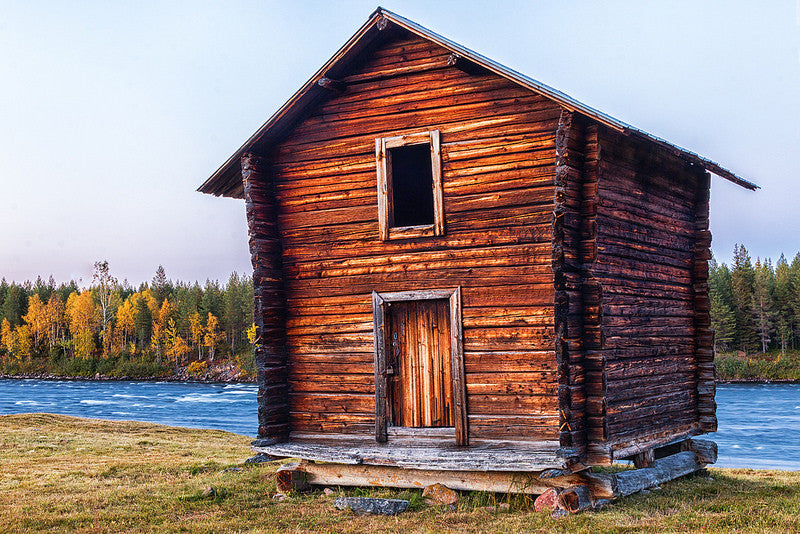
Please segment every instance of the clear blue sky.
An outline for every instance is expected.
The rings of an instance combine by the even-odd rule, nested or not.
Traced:
[[[231,271],[250,272],[243,202],[206,196],[194,190],[232,153],[362,24],[377,4],[364,1],[310,2],[25,2],[0,1],[0,276],[19,281],[53,274],[57,280],[90,279],[92,262],[107,259],[115,276],[136,283],[151,279],[159,263],[171,278],[186,280],[225,279]],[[712,159],[764,188],[754,194],[718,178],[712,183],[712,246],[719,260],[729,261],[734,243],[744,243],[756,258],[800,251],[800,200],[796,188],[800,172],[800,2],[792,0],[765,2],[740,1],[610,2],[396,1],[383,6],[633,125]]]

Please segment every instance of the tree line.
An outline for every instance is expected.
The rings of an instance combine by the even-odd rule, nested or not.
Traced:
[[[250,344],[255,334],[253,323],[253,279],[233,272],[225,284],[209,280],[202,286],[198,283],[173,282],[167,278],[164,268],[159,266],[151,282],[132,287],[126,280],[120,283],[112,276],[107,262],[95,262],[92,283],[81,289],[74,280],[57,285],[52,276],[45,283],[40,276],[33,282],[15,283],[0,279],[0,361],[3,365],[41,360],[62,361],[110,360],[156,364],[151,370],[163,365],[184,365],[244,353],[252,363]],[[778,349],[783,353],[800,345],[800,253],[789,263],[782,254],[774,265],[770,258],[753,262],[744,245],[735,245],[731,266],[711,260],[709,267],[709,283],[712,327],[715,331],[715,349],[719,352],[742,351],[747,354]]]
[[[774,266],[771,259],[756,259],[754,264],[744,245],[735,245],[731,267],[712,260],[709,267],[709,283],[712,327],[715,331],[715,347],[718,352],[743,351],[747,354],[778,348],[784,356],[787,349],[797,347],[800,340],[800,252],[795,256],[790,264],[782,254]]]
[[[57,285],[52,276],[46,282],[40,277],[34,282],[15,283],[0,279],[0,360],[4,364],[30,362],[38,360],[113,360],[176,366],[228,357],[250,349],[248,334],[253,337],[253,285],[250,277],[233,273],[224,285],[208,279],[202,287],[199,283],[173,282],[167,278],[164,268],[159,266],[151,282],[132,287],[127,281],[120,283],[111,274],[107,261],[95,262],[92,283],[81,289],[74,280]]]

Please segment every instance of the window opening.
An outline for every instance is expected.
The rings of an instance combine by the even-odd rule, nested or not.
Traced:
[[[391,168],[392,216],[391,227],[398,227],[428,225],[434,224],[434,209],[433,184],[430,146],[426,144],[418,144],[398,147],[389,149],[389,164]]]
[[[380,238],[384,240],[424,237],[444,234],[443,196],[441,178],[440,140],[438,130],[430,131],[376,139],[379,224]]]

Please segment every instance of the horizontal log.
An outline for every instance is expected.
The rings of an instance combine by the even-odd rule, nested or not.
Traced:
[[[522,493],[535,495],[547,490],[553,482],[547,479],[541,480],[537,477],[537,473],[523,472],[469,471],[443,471],[367,465],[354,465],[309,463],[299,467],[307,473],[307,479],[310,484],[321,486],[364,486],[420,489],[433,484],[442,484],[453,490],[464,491],[482,491],[506,493]]]

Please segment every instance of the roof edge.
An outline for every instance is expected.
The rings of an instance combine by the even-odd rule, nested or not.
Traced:
[[[271,128],[286,118],[290,111],[304,99],[313,100],[313,92],[318,80],[355,49],[379,20],[384,19],[469,59],[487,70],[521,85],[550,99],[569,110],[577,112],[622,133],[643,138],[662,146],[690,162],[701,166],[710,172],[749,190],[760,189],[758,185],[742,178],[713,161],[594,109],[555,89],[492,60],[434,32],[412,21],[379,6],[352,37],[287,101],[196,190],[200,192],[221,196],[242,197],[237,191],[239,186],[230,184],[234,172],[238,172],[239,158],[259,142]]]

